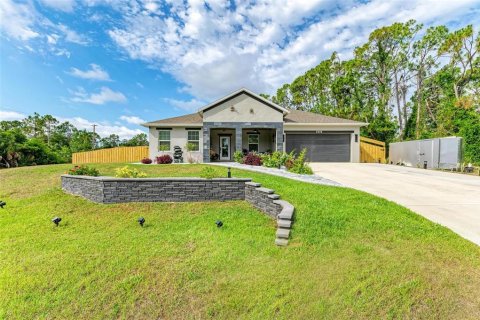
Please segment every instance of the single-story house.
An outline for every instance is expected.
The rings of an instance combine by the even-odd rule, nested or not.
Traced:
[[[189,157],[199,162],[224,161],[232,161],[234,152],[239,150],[245,153],[252,151],[261,152],[283,151],[290,152],[294,150],[299,153],[303,148],[307,148],[307,159],[311,162],[360,162],[360,128],[367,123],[296,110],[288,110],[246,89],[242,88],[202,108],[198,112],[182,116],[157,120],[142,125],[149,128],[149,157],[153,159],[158,156],[166,153],[172,155],[174,146],[182,147],[185,162]],[[190,152],[186,149],[187,143],[190,147]]]

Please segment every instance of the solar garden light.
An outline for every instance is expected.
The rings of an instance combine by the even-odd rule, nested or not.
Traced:
[[[143,227],[143,226],[145,222],[145,218],[141,217],[139,218],[137,219],[139,220],[137,220],[141,227]]]
[[[58,228],[60,222],[61,222],[62,219],[60,217],[56,217],[52,219],[52,222],[55,223],[55,224]]]
[[[215,223],[219,229],[220,228],[223,226],[223,222],[221,220],[217,220]]]
[[[0,207],[3,209],[6,204],[7,203],[1,200],[0,201]]]
[[[230,178],[231,178],[231,169],[232,168],[228,167],[227,177]]]

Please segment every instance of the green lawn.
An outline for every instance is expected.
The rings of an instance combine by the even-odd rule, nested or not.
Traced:
[[[0,209],[0,319],[101,319],[122,318],[145,319],[191,319],[206,318],[229,319],[348,319],[355,318],[480,319],[480,248],[449,231],[392,202],[351,189],[315,185],[246,171],[232,170],[234,176],[251,178],[276,192],[296,207],[296,219],[289,247],[281,248],[274,246],[275,223],[244,201],[216,203],[141,203],[100,205],[61,192],[59,176],[71,165],[54,165],[0,170],[0,199],[7,201],[6,209]],[[203,165],[152,165],[139,167],[151,176],[198,176]],[[104,175],[111,175],[119,164],[95,165]],[[50,220],[57,215],[63,218],[61,227],[56,228]],[[136,222],[138,216],[146,217],[146,227],[140,228]],[[218,219],[224,221],[224,227],[218,230],[213,222]]]

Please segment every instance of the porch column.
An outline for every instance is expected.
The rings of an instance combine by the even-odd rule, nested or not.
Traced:
[[[240,126],[236,126],[235,131],[235,151],[242,151],[242,127]]]
[[[203,130],[203,162],[207,163],[210,162],[210,127],[206,125],[204,125]]]
[[[283,124],[278,125],[280,126],[276,126],[276,150],[282,152],[284,151],[284,140],[283,142],[284,135],[283,128]]]

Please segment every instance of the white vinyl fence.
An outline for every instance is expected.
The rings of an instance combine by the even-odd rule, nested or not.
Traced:
[[[463,152],[462,137],[446,137],[444,138],[439,138],[401,142],[393,143],[389,144],[389,163],[394,164],[423,168],[425,166],[428,168],[450,169],[459,168],[463,160]]]

